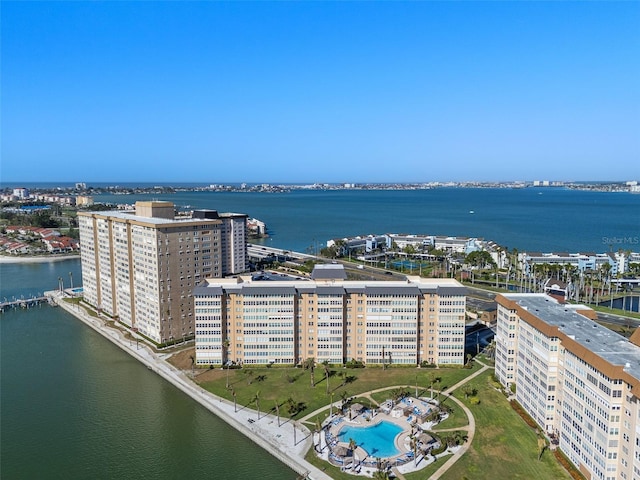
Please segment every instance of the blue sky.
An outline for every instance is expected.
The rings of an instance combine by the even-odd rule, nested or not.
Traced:
[[[2,1],[1,5],[2,101],[1,181],[239,182],[419,182],[453,180],[640,180],[640,2],[18,2]]]

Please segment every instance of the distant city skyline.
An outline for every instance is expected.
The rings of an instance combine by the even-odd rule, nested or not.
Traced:
[[[30,182],[249,183],[421,183],[436,181],[620,181],[640,179],[640,2],[6,2],[1,4],[2,57],[2,134],[0,183]]]

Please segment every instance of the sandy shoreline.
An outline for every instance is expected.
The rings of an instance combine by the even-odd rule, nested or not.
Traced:
[[[8,264],[31,263],[37,263],[56,262],[69,260],[80,259],[80,255],[73,254],[71,255],[62,255],[40,256],[20,256],[0,255],[0,264]]]

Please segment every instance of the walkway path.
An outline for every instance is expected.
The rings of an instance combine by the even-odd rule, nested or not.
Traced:
[[[430,476],[430,480],[437,480],[456,462],[460,459],[463,454],[467,451],[472,443],[475,433],[476,428],[475,423],[475,419],[469,409],[458,399],[451,395],[453,391],[483,373],[491,367],[477,360],[473,360],[482,365],[482,368],[473,374],[442,392],[461,407],[467,416],[469,424],[466,428],[468,433],[467,440],[439,469]],[[462,428],[455,430],[461,430]]]
[[[331,477],[305,460],[306,453],[312,446],[312,434],[307,428],[297,422],[281,419],[279,423],[276,416],[260,413],[245,407],[236,409],[233,403],[210,393],[197,385],[182,371],[165,361],[162,354],[156,354],[144,344],[141,337],[139,344],[124,337],[125,331],[105,325],[105,319],[91,316],[84,307],[64,301],[62,292],[46,292],[54,297],[57,304],[145,365],[151,370],[168,381],[284,463],[299,474],[301,478],[307,478],[313,480],[331,480]]]
[[[458,405],[466,414],[468,421],[468,425],[456,428],[437,430],[433,432],[445,432],[462,430],[467,431],[467,441],[435,472],[428,478],[435,480],[440,478],[468,449],[472,442],[475,435],[475,419],[470,409],[461,401],[452,395],[452,392],[493,367],[487,365],[477,359],[473,360],[482,366],[478,371],[467,377],[450,387],[440,393],[440,395],[444,395]],[[406,385],[393,386],[385,387],[358,394],[358,397],[363,397],[368,398],[373,402],[377,404],[370,395],[375,393],[398,388],[406,388]],[[315,410],[304,417],[299,422],[306,422],[310,423],[310,419],[315,419],[321,412],[325,411],[331,407],[328,405]],[[400,480],[404,479],[401,473],[394,467],[393,472]],[[332,403],[334,408],[339,409],[341,401]]]
[[[197,385],[183,372],[165,361],[164,356],[155,353],[142,342],[134,344],[124,336],[124,332],[120,329],[107,326],[104,319],[91,316],[84,307],[65,302],[61,292],[46,292],[53,297],[57,304],[154,371],[259,445],[301,475],[312,480],[331,480],[331,477],[305,460],[305,454],[312,447],[313,439],[312,433],[300,423],[305,422],[331,407],[322,407],[307,415],[297,422],[285,421],[278,422],[276,416],[263,414],[258,419],[258,413],[246,407],[236,410],[233,403],[206,391]],[[468,449],[473,440],[475,432],[475,420],[470,410],[459,400],[451,395],[453,391],[491,368],[475,359],[483,368],[440,393],[456,403],[466,414],[469,422],[468,426],[441,431],[460,430],[467,430],[468,434],[467,442],[429,478],[435,480],[440,478]],[[406,384],[382,388],[359,394],[371,399],[371,394],[396,388],[405,388]],[[400,472],[393,470],[398,479],[405,479]],[[342,401],[338,401],[332,404],[337,409]]]

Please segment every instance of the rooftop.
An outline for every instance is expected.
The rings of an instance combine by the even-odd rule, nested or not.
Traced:
[[[339,277],[344,273],[342,265],[327,264],[315,266],[314,273],[321,267],[317,275],[312,275],[313,281],[291,277],[279,278],[271,274],[267,280],[260,275],[249,276],[245,275],[235,278],[218,279],[214,278],[207,279],[199,286],[194,289],[194,296],[221,295],[223,291],[247,294],[264,294],[283,295],[299,293],[312,293],[328,295],[341,295],[345,293],[365,293],[369,295],[417,295],[421,293],[431,293],[450,296],[463,296],[467,293],[465,287],[453,279],[425,279],[415,276],[402,280],[380,281],[346,281]],[[326,272],[331,272],[331,277],[327,278]]]
[[[554,299],[544,294],[502,294],[507,299],[513,301],[549,325],[554,326],[561,332],[612,365],[623,367],[625,371],[640,381],[640,348],[623,336],[606,328],[576,312],[577,309],[588,309],[588,307],[578,305],[560,304]]]

